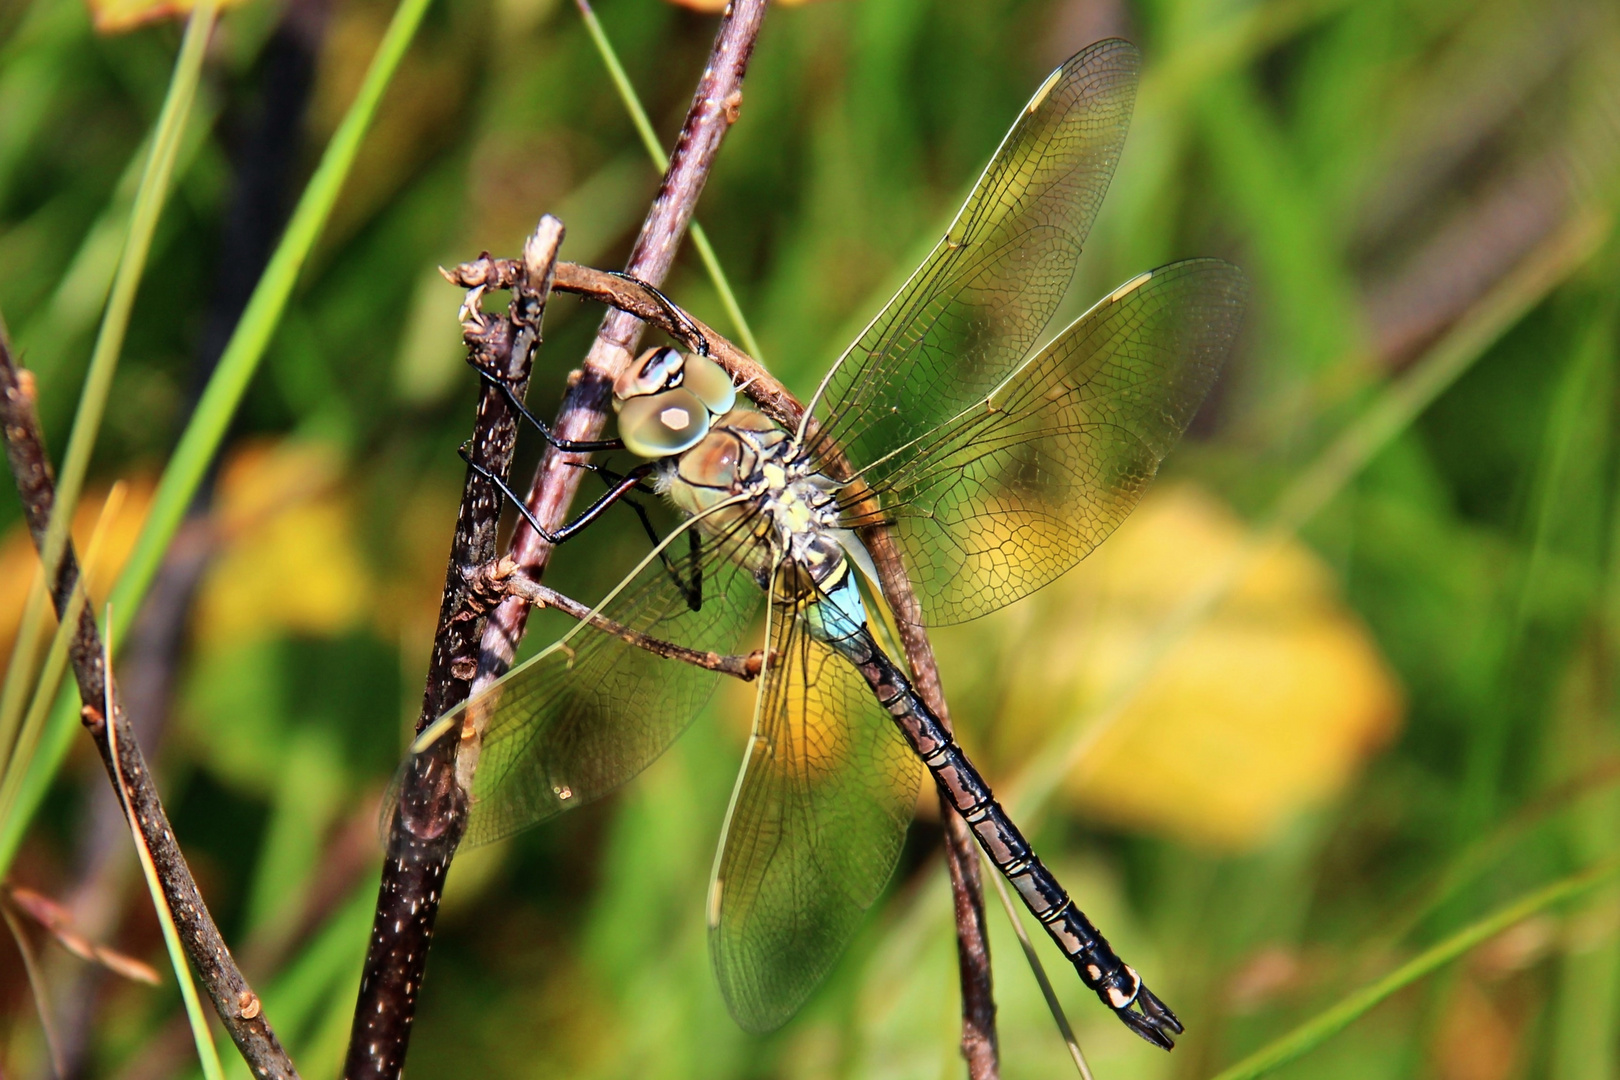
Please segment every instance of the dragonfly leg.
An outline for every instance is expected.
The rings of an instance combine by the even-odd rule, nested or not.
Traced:
[[[629,282],[641,288],[651,295],[677,325],[681,327],[683,334],[698,354],[708,358],[711,354],[707,338],[698,328],[694,320],[655,286],[628,273],[617,271],[606,271],[612,276]]]
[[[548,444],[561,451],[573,453],[583,453],[624,449],[622,439],[586,440],[568,440],[557,437],[548,425],[529,411],[513,390],[508,382],[489,372],[479,369],[482,378],[502,392],[510,406],[543,436]]]
[[[507,595],[517,596],[537,606],[554,608],[585,622],[632,645],[667,659],[672,659],[748,681],[757,677],[763,669],[766,654],[759,650],[745,655],[731,655],[693,649],[653,637],[605,617],[590,607],[520,574],[515,574],[501,581],[500,586]]]
[[[702,606],[702,589],[701,542],[699,532],[694,528],[688,528],[687,533],[691,579],[684,579],[661,545],[661,539],[650,521],[645,508],[638,500],[626,495],[621,498],[637,515],[649,539],[654,545],[662,564],[684,597],[690,610],[694,612],[700,611]]]
[[[611,485],[624,479],[625,475],[599,463],[584,461],[571,461],[565,463],[572,467],[589,471],[601,477]],[[655,489],[641,482],[633,490],[641,494],[656,496],[657,493]]]
[[[880,648],[865,627],[845,638],[827,642],[854,662],[976,838],[980,846],[1075,967],[1083,981],[1118,1018],[1145,1040],[1168,1051],[1184,1027],[1172,1011],[1142,983],[1140,976],[1116,954],[1098,930],[1080,910],[995,799],[983,777],[897,667]]]
[[[619,500],[635,512],[661,563],[686,600],[690,611],[701,611],[702,599],[702,567],[700,562],[701,546],[700,534],[693,528],[687,531],[692,576],[690,581],[683,579],[661,544],[661,539],[641,502],[625,493]],[[577,463],[577,467],[587,469],[599,475],[611,485],[623,482],[626,475],[594,463]],[[655,491],[644,484],[638,484],[633,490],[643,494],[656,495]]]
[[[458,452],[474,472],[493,483],[516,508],[535,532],[550,544],[560,544],[570,539],[601,516],[604,511],[631,491],[656,469],[657,462],[648,462],[629,471],[604,494],[573,520],[555,530],[548,530],[533,516],[523,499],[516,494],[505,480],[472,460],[464,443]]]

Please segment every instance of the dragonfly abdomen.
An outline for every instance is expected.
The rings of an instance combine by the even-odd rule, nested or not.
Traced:
[[[855,664],[973,833],[981,847],[1076,968],[1084,984],[1144,1039],[1168,1050],[1183,1027],[1172,1011],[1144,986],[1136,971],[1122,961],[1066,892],[998,802],[983,777],[900,671],[881,649],[864,626],[859,632],[829,643]]]

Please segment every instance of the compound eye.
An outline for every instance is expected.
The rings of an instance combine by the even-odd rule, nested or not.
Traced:
[[[635,397],[624,402],[619,412],[619,433],[628,451],[644,458],[660,458],[680,453],[701,441],[708,431],[710,424],[709,412],[702,401],[688,390],[678,388],[655,394]]]
[[[697,354],[686,356],[682,386],[697,395],[714,415],[720,416],[731,410],[736,400],[736,389],[726,371],[712,360]]]
[[[677,350],[668,346],[649,348],[614,381],[614,407],[619,411],[628,400],[661,392],[679,383],[685,357]]]

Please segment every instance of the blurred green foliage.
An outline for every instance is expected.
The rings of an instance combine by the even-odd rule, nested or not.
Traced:
[[[1239,356],[1168,471],[1199,482],[1256,522],[1403,375],[1424,372],[1459,324],[1505,322],[1460,354],[1461,377],[1386,442],[1304,529],[1407,692],[1405,728],[1332,803],[1299,810],[1255,850],[1234,853],[1092,820],[1064,802],[1047,806],[1036,839],[1087,910],[1189,1023],[1185,1043],[1169,1058],[1134,1041],[1040,945],[1099,1077],[1207,1077],[1483,913],[1614,852],[1620,825],[1620,457],[1615,446],[1619,248],[1609,237],[1620,145],[1620,16],[1606,0],[982,0],[829,0],[772,11],[752,64],[743,107],[698,210],[774,371],[805,392],[926,249],[1044,71],[1092,39],[1120,32],[1142,45],[1147,65],[1132,135],[1070,300],[1071,313],[1138,271],[1193,253],[1228,257],[1255,279],[1254,312]],[[216,493],[212,576],[176,655],[172,713],[154,753],[177,830],[216,914],[305,1076],[333,1075],[345,1044],[376,877],[374,809],[416,709],[477,383],[461,362],[454,291],[434,266],[516,247],[545,210],[567,223],[566,258],[620,266],[657,179],[573,7],[558,0],[440,0],[411,49],[239,415]],[[455,863],[413,1040],[411,1072],[427,1076],[918,1077],[957,1076],[954,953],[935,824],[919,822],[892,890],[826,986],[784,1031],[761,1040],[735,1028],[709,978],[701,902],[742,736],[717,708],[621,797]],[[175,24],[101,38],[77,0],[0,2],[0,309],[37,381],[52,446],[63,446],[148,135],[180,36]],[[1521,926],[1383,1005],[1280,1076],[1620,1078],[1620,889],[1608,888]],[[193,403],[244,131],[269,92],[264,54],[281,9],[253,0],[226,13],[144,279],[92,471],[92,482],[159,472]],[[100,769],[78,746],[11,872],[15,880],[66,899],[119,948],[155,960],[162,949],[137,881],[95,846]],[[86,1075],[188,1075],[177,992],[84,981],[80,963],[55,952],[47,969],[62,995],[90,993]],[[708,47],[714,20],[653,0],[606,0],[598,12],[664,140],[673,138]],[[289,206],[349,102],[391,11],[381,0],[335,0],[325,23]],[[1068,1060],[1005,922],[991,910],[1005,1076],[1058,1076]],[[965,742],[998,780],[1021,775],[1038,742],[1011,746],[988,728],[1001,693],[991,680],[943,671]],[[589,342],[599,313],[557,297],[529,402],[545,414]],[[550,583],[579,596],[598,596],[645,544],[618,520],[586,550],[564,550]],[[6,1073],[43,1076],[44,1052],[21,971],[0,964]],[[714,326],[730,324],[690,250],[665,289]],[[363,588],[343,603],[300,603],[334,561]],[[993,653],[1003,624],[985,623],[954,639]],[[1,495],[0,526],[17,522],[16,499]]]

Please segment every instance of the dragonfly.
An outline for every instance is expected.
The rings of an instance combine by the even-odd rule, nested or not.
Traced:
[[[917,609],[890,615],[934,626],[969,621],[1032,593],[1073,567],[1127,516],[1206,396],[1240,329],[1247,295],[1242,272],[1218,259],[1187,259],[1129,279],[1037,349],[1066,291],[1125,142],[1141,60],[1131,43],[1113,38],[1085,48],[1051,73],[1022,110],[941,241],[823,378],[795,430],[743,405],[729,376],[700,350],[648,349],[614,384],[618,439],[552,445],[575,451],[625,449],[643,460],[575,521],[541,535],[565,541],[631,490],[656,492],[682,514],[642,562],[557,641],[426,729],[414,750],[468,726],[479,730],[457,768],[471,774],[466,844],[490,842],[611,792],[658,759],[701,710],[720,676],[670,655],[737,656],[765,608],[752,732],[724,823],[706,904],[712,967],[729,1010],[744,1029],[767,1032],[785,1022],[820,983],[892,876],[925,772],[970,827],[983,851],[1107,1008],[1145,1040],[1169,1050],[1184,1025],[1115,952],[1034,851],[982,776],[885,647],[878,574],[863,537],[885,528],[900,549]]]

